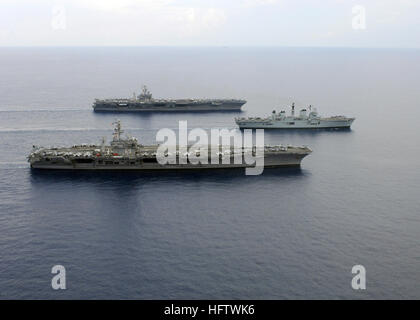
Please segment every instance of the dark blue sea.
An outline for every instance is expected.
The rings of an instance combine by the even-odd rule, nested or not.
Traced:
[[[420,51],[407,49],[229,48],[0,48],[0,299],[354,299],[420,299]],[[314,152],[303,160],[301,169],[265,170],[262,176],[247,176],[242,172],[172,174],[96,173],[32,173],[25,159],[34,144],[45,146],[100,142],[102,136],[111,137],[113,120],[120,118],[126,131],[146,144],[155,142],[156,132],[161,128],[178,128],[178,120],[187,120],[189,128],[235,128],[234,116],[265,116],[273,110],[287,109],[293,101],[299,106],[315,105],[322,115],[344,115],[357,117],[350,131],[265,131],[265,143],[308,145]],[[94,98],[130,96],[146,83],[156,97],[243,98],[248,101],[241,113],[216,113],[94,114],[91,107]],[[51,288],[51,267],[58,264],[66,266],[67,290],[56,291]],[[366,290],[351,289],[352,267],[361,264],[366,268]]]

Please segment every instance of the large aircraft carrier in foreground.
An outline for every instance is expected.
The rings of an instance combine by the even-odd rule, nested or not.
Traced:
[[[137,96],[134,94],[132,98],[110,99],[96,99],[93,105],[94,111],[130,112],[139,112],[168,111],[236,111],[240,111],[242,106],[247,102],[245,100],[235,99],[155,99],[145,86],[143,86],[141,94]]]
[[[232,168],[252,168],[256,164],[246,164],[244,160],[239,164],[233,162],[236,153],[240,152],[242,160],[248,155],[264,157],[264,167],[299,166],[303,158],[312,152],[305,146],[300,147],[286,146],[264,146],[263,152],[259,152],[253,147],[248,149],[244,148],[237,150],[229,147],[224,150],[219,148],[217,153],[218,163],[211,163],[210,158],[211,152],[207,152],[209,159],[208,164],[194,164],[188,159],[185,164],[180,164],[179,157],[185,157],[186,153],[191,154],[201,152],[190,147],[186,150],[176,149],[176,164],[160,164],[156,156],[158,145],[146,146],[139,144],[136,138],[132,137],[122,138],[121,123],[116,121],[113,137],[110,145],[105,145],[105,140],[99,145],[77,145],[70,147],[48,148],[42,148],[34,146],[32,151],[28,157],[32,169],[90,170],[138,170],[142,171],[159,170],[181,170],[185,169],[192,170]]]

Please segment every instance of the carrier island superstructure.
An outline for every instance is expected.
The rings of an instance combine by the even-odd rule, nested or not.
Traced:
[[[240,111],[242,106],[247,102],[245,100],[237,99],[155,99],[145,85],[143,86],[141,94],[136,96],[135,92],[132,98],[99,99],[95,99],[93,106],[94,111],[127,112],[177,111],[182,111],[186,112],[195,111]]]
[[[265,118],[255,117],[243,118],[245,117],[235,118],[236,124],[242,129],[248,128],[253,129],[259,128],[266,129],[298,129],[341,128],[349,128],[355,119],[343,116],[320,117],[316,109],[309,105],[309,111],[305,108],[300,110],[299,115],[295,115],[295,106],[293,102],[291,109],[291,114],[287,116],[285,111],[278,112],[273,111],[271,115]]]
[[[248,149],[244,147],[238,150],[230,147],[226,149],[218,148],[218,163],[214,163],[209,159],[208,164],[197,164],[187,161],[181,164],[178,159],[188,153],[204,152],[195,150],[191,147],[187,150],[176,149],[176,164],[161,164],[156,157],[158,145],[141,145],[135,137],[122,138],[121,122],[116,121],[114,131],[113,138],[110,144],[106,146],[104,138],[100,145],[91,145],[85,144],[68,147],[58,147],[44,148],[34,146],[32,151],[28,157],[28,161],[33,169],[87,170],[136,170],[140,171],[161,170],[181,170],[185,169],[194,170],[232,168],[246,168],[254,166],[245,162],[235,164],[234,158],[238,151],[241,157],[245,157],[247,153],[258,154],[255,146]],[[301,160],[312,151],[306,146],[297,147],[289,146],[265,146],[263,152],[258,153],[264,157],[264,167],[300,166]],[[208,151],[209,158],[212,152]]]

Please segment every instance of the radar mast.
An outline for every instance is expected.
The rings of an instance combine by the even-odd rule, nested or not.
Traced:
[[[121,123],[119,119],[117,121],[113,123],[115,125],[114,130],[113,137],[113,141],[120,141],[121,134],[124,132],[121,128]]]
[[[138,97],[139,100],[144,101],[148,101],[152,100],[152,95],[150,91],[148,90],[146,85],[143,85],[141,93]]]

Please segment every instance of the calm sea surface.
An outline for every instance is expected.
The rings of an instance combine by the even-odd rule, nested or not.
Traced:
[[[213,298],[233,299],[420,298],[420,50],[227,48],[0,48],[0,299],[19,298],[95,298],[176,299]],[[234,118],[238,113],[219,113],[93,114],[91,105],[95,97],[128,97],[143,84],[148,84],[155,97],[229,97],[247,99],[242,115],[263,116],[274,110],[283,110],[294,101],[299,107],[313,104],[324,115],[344,115],[357,117],[350,131],[266,132],[265,143],[308,145],[314,152],[303,160],[301,170],[266,170],[262,176],[245,176],[242,172],[228,173],[155,174],[41,173],[31,172],[25,159],[33,145],[70,145],[78,143],[99,143],[102,136],[111,137],[111,124],[118,116],[128,133],[138,137],[142,143],[154,143],[159,128],[177,128],[179,120],[187,120],[190,128],[235,128]],[[57,264],[65,265],[67,273],[67,290],[57,292],[51,289],[51,267]],[[352,265],[364,265],[367,272],[367,289],[361,292],[351,289]]]

